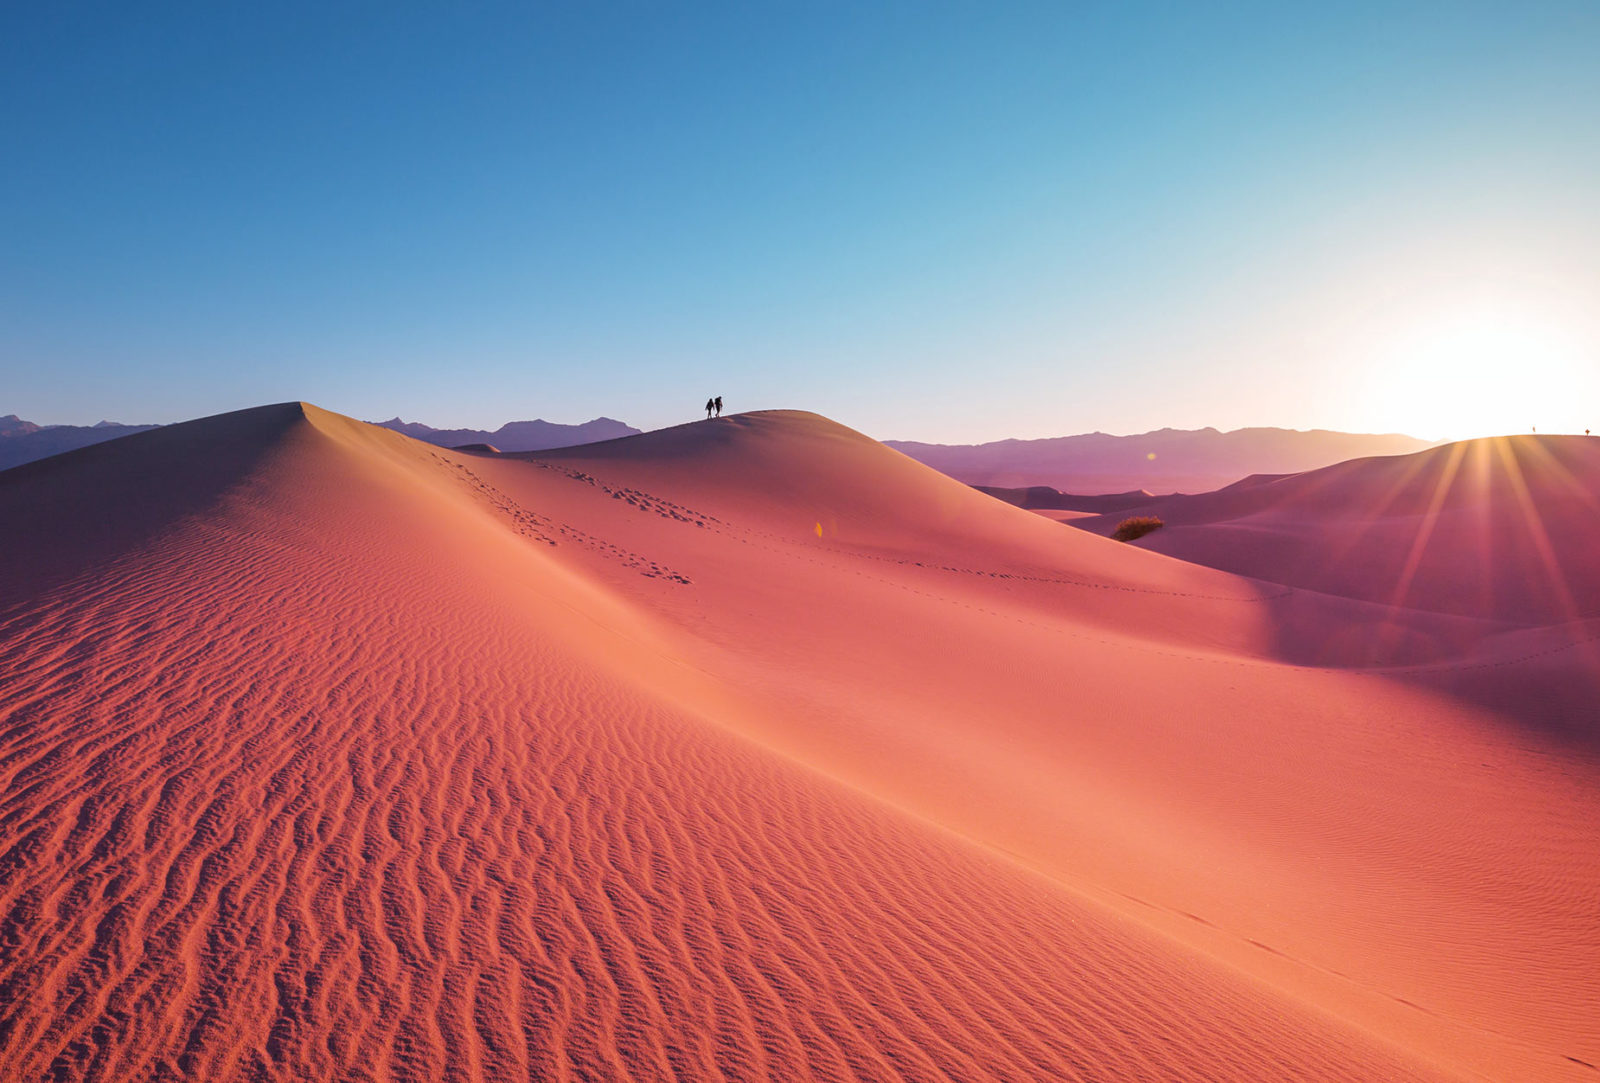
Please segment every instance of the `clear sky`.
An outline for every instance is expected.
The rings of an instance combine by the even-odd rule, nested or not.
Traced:
[[[1455,436],[1600,427],[1600,3],[1259,3],[828,4],[747,0],[733,4],[5,4],[0,22],[0,410],[43,422],[169,421],[298,397],[357,417],[485,427],[536,416],[570,423],[604,413],[646,428],[692,419],[708,394],[722,393],[730,409],[813,408],[879,437],[946,441],[1253,424]]]

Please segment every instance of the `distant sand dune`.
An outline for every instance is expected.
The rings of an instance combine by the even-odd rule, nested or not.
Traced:
[[[1594,1079],[1600,1012],[1600,764],[1536,724],[1538,709],[1428,684],[1416,672],[1471,672],[1498,688],[1595,680],[1573,628],[1522,628],[1467,612],[1412,612],[1250,579],[1112,543],[1001,504],[814,414],[747,414],[560,452],[486,456],[445,451],[299,403],[164,428],[6,473],[0,489],[0,1077],[11,1079]]]
[[[1600,616],[1600,562],[1593,558],[1600,535],[1600,438],[1531,435],[1460,442],[1414,454],[1355,460],[1303,474],[1248,480],[1212,494],[1157,498],[1139,507],[1160,515],[1170,527],[1148,538],[1145,547],[1216,567],[1316,590],[1408,607],[1542,624]],[[1074,521],[1083,528],[1108,535],[1115,523],[1110,516]]]

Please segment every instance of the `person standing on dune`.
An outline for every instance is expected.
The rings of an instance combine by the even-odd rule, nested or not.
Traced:
[[[720,418],[723,407],[722,399],[721,396],[717,396],[714,401],[716,416]]]
[[[708,398],[705,409],[706,409],[706,413],[707,419],[711,419],[716,400]]]

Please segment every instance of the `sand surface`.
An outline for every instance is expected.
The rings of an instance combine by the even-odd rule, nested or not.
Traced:
[[[742,415],[560,452],[500,456],[446,451],[302,404],[282,404],[166,428],[0,473],[0,1079],[1595,1079],[1600,1049],[1600,826],[1595,597],[1576,576],[1572,612],[1443,604],[1419,573],[1403,605],[1208,568],[1099,538],[990,499],[824,418],[789,411]],[[1545,533],[1590,528],[1578,509]]]
[[[1120,515],[1156,514],[1168,525],[1140,545],[1188,560],[1296,586],[1403,607],[1484,616],[1531,626],[1600,617],[1600,560],[1593,559],[1600,536],[1600,438],[1530,435],[1458,442],[1415,454],[1360,459],[1301,474],[1247,479],[1211,494],[1158,497],[1122,513],[1115,509],[1077,525],[1109,535]]]

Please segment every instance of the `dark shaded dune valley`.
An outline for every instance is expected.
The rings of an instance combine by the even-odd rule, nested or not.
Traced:
[[[1584,620],[1512,623],[1500,613],[1390,605],[1201,566],[1073,530],[989,498],[820,416],[786,411],[746,414],[560,451],[502,455],[444,450],[298,402],[178,424],[0,474],[0,1078],[64,1080],[939,1079],[1594,1079],[1600,1014],[1600,764],[1512,690],[1530,682],[1585,689],[1597,675]],[[1475,675],[1477,693],[1415,679],[1421,670]],[[1374,667],[1364,651],[1381,634],[1392,657]]]

